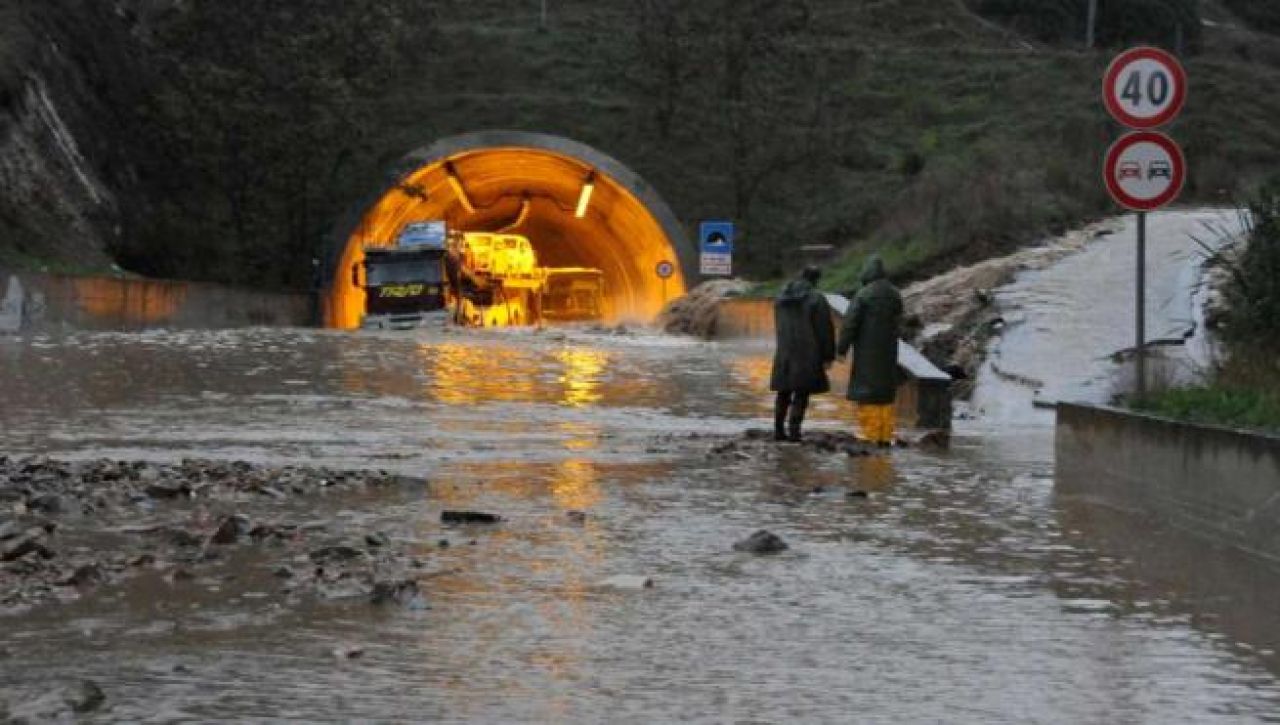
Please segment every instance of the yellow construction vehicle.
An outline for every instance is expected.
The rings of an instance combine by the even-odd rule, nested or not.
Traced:
[[[450,235],[446,264],[454,304],[454,319],[461,324],[486,327],[537,323],[539,316],[539,300],[547,279],[546,270],[538,267],[535,253],[528,239],[520,235],[478,232],[460,232]]]

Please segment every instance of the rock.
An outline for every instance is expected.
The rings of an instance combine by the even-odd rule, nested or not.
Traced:
[[[449,548],[450,544],[449,540],[445,539],[441,539],[437,542],[438,548]]]
[[[934,430],[926,433],[917,440],[915,444],[920,448],[934,450],[944,450],[949,448],[950,442],[950,432],[943,430]]]
[[[43,545],[40,541],[41,536],[29,533],[0,550],[0,562],[13,562],[33,554],[43,559],[51,559],[57,556],[54,552]]]
[[[23,532],[23,526],[15,520],[0,522],[0,541],[6,541],[16,537]]]
[[[503,520],[500,515],[482,512],[470,511],[443,511],[441,517],[442,523],[451,524],[493,524],[501,522]]]
[[[310,553],[310,558],[316,562],[341,561],[348,561],[365,556],[365,552],[350,546],[344,545],[334,545],[315,550]]]
[[[732,548],[736,551],[756,554],[775,554],[786,550],[790,547],[778,536],[766,530],[759,530],[747,538],[734,544]]]
[[[415,609],[425,608],[425,602],[421,596],[418,581],[411,579],[378,581],[374,584],[370,599],[371,603],[377,606],[392,604]]]
[[[384,533],[376,532],[365,535],[365,541],[366,545],[372,548],[378,548],[386,546],[390,544],[390,538]]]
[[[274,571],[273,574],[276,578],[285,579],[293,578],[295,575],[292,569],[286,566],[281,566]]]
[[[135,557],[128,562],[128,566],[135,567],[150,566],[155,564],[156,560],[155,556],[149,553],[144,553]]]
[[[47,493],[31,499],[28,503],[29,510],[42,512],[50,514],[59,514],[65,511],[65,504],[61,496],[51,493]]]
[[[188,581],[192,580],[196,577],[191,571],[183,567],[177,567],[168,574],[166,578],[171,582]]]
[[[153,484],[146,487],[145,491],[147,495],[155,499],[173,499],[189,495],[191,491],[190,487],[184,484]]]
[[[848,492],[847,497],[853,499],[866,499],[870,497],[867,491],[861,490],[852,490]]]
[[[334,648],[331,652],[335,658],[341,660],[358,659],[364,655],[364,649],[358,646],[340,646]]]
[[[586,512],[577,510],[572,510],[567,512],[566,516],[571,523],[578,524],[580,525],[585,523],[587,516]]]
[[[598,582],[597,586],[601,588],[633,591],[646,589],[654,587],[654,580],[650,577],[639,575],[628,575],[624,574],[612,576]]]
[[[262,524],[253,527],[248,536],[255,541],[260,541],[274,537],[283,539],[286,535],[285,531],[278,527],[272,525]]]
[[[89,680],[85,680],[68,689],[63,698],[64,702],[76,713],[81,714],[93,712],[99,709],[106,701],[106,695],[97,684]]]
[[[269,486],[265,486],[258,487],[257,492],[277,500],[282,500],[288,498],[288,495],[279,489]]]
[[[248,518],[242,515],[236,514],[223,519],[210,539],[211,543],[219,545],[227,545],[236,543],[240,537],[248,533],[250,529],[250,522]]]
[[[181,547],[194,547],[201,546],[204,542],[204,537],[184,529],[176,528],[170,528],[164,529],[166,536],[173,545]]]
[[[63,586],[71,586],[80,587],[96,585],[105,581],[106,577],[100,566],[95,562],[91,562],[78,567],[67,577],[58,583]]]

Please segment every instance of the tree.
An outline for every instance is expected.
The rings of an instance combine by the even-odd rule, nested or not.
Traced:
[[[143,221],[141,257],[153,249],[171,247],[179,233],[183,244],[209,250],[209,258],[226,260],[230,268],[200,270],[207,275],[256,284],[304,286],[311,282],[311,261],[330,222],[352,163],[379,123],[372,100],[402,77],[420,60],[432,17],[410,0],[313,0],[304,7],[286,3],[261,4],[252,0],[198,0],[172,13],[157,29],[154,53],[167,81],[151,103],[149,133],[165,161],[145,171],[158,198],[169,200],[158,219]]]

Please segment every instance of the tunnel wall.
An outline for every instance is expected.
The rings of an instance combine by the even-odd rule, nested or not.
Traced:
[[[1056,486],[1059,493],[1130,512],[1153,515],[1212,542],[1223,542],[1280,564],[1280,437],[1210,426],[1197,425],[1114,409],[1062,403],[1058,409],[1056,436]]]
[[[152,328],[210,329],[255,326],[306,326],[315,324],[317,312],[313,295],[264,292],[207,283],[126,278],[0,272],[0,332],[34,332],[64,329],[106,330],[134,330]]]

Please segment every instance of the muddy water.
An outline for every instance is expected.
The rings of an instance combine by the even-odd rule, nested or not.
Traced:
[[[1137,530],[1148,549],[1134,550],[1132,524],[1098,518],[1053,499],[1051,437],[1043,427],[964,422],[947,454],[909,449],[862,460],[768,444],[728,458],[708,456],[712,441],[766,423],[766,351],[647,336],[528,333],[414,336],[264,331],[92,335],[0,341],[0,451],[171,460],[193,455],[397,470],[431,479],[429,492],[369,492],[325,498],[297,514],[379,531],[420,548],[428,610],[374,609],[362,601],[293,601],[249,549],[225,562],[225,574],[179,586],[149,575],[0,623],[0,697],[19,702],[57,683],[84,676],[100,683],[110,699],[102,719],[351,719],[495,722],[704,721],[1232,722],[1266,720],[1280,713],[1273,584],[1255,571],[1247,594],[1231,594],[1187,574],[1165,577],[1144,563],[1169,549],[1156,529]],[[732,553],[731,543],[763,526],[781,534],[793,549],[773,559]],[[439,511],[461,507],[502,512],[509,520],[496,528],[445,528]],[[624,592],[598,584],[619,573],[650,576],[655,588]],[[830,399],[819,405],[818,426],[847,427],[848,410]],[[1225,571],[1208,553],[1193,551],[1171,571]],[[362,647],[359,659],[336,659],[333,650]],[[586,524],[572,522],[567,510],[587,510]]]

